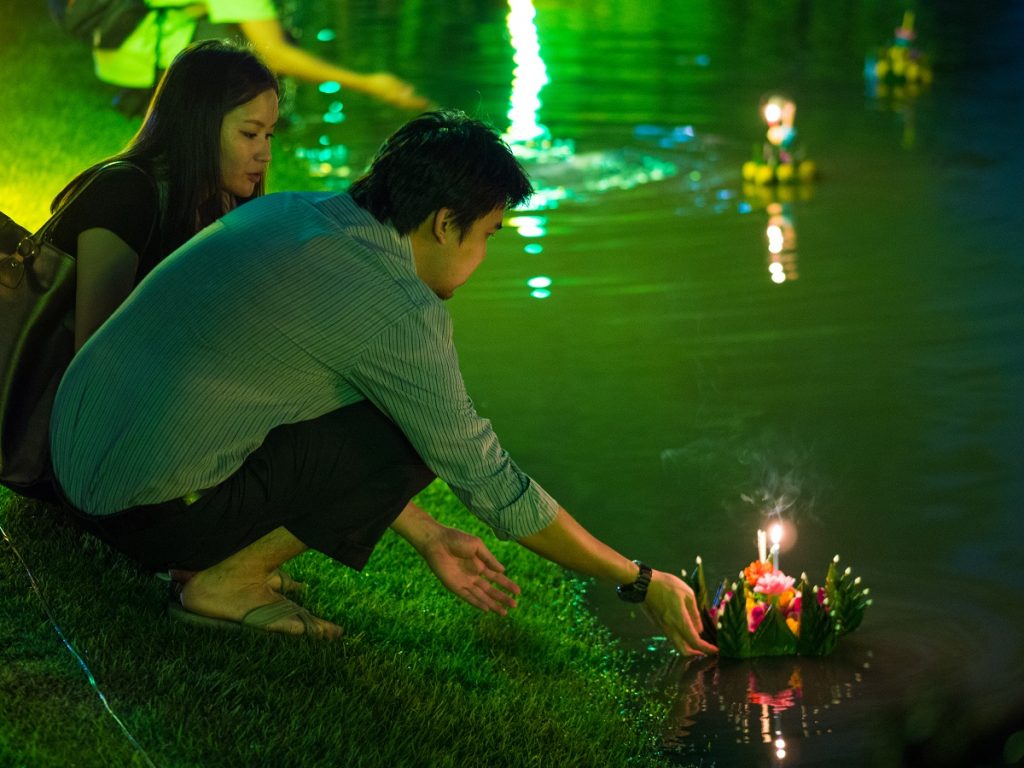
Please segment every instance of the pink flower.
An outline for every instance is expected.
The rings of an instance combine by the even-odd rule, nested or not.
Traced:
[[[792,587],[795,581],[793,577],[787,576],[780,571],[773,571],[764,574],[759,577],[754,588],[754,592],[768,596],[779,595]]]
[[[727,603],[731,600],[733,596],[733,592],[730,590],[724,594],[723,598],[718,606],[716,613],[716,618],[721,618],[725,611]]]
[[[762,603],[756,603],[748,613],[748,629],[750,632],[754,632],[763,620],[767,612],[768,606]]]

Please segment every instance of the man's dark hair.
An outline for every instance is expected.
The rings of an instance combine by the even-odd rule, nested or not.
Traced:
[[[498,208],[514,208],[529,198],[533,191],[532,185],[508,146],[490,126],[456,110],[438,110],[420,115],[403,126],[384,142],[366,173],[352,184],[349,191],[355,202],[375,216],[380,222],[391,225],[402,235],[410,233],[431,214],[441,208],[450,208],[461,237],[466,234],[473,222]]]

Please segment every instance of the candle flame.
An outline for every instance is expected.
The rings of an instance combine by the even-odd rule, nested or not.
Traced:
[[[783,529],[781,523],[774,523],[770,529],[770,535],[773,545],[778,545],[781,541]]]

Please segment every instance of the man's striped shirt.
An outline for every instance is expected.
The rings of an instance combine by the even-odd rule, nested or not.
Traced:
[[[416,276],[410,241],[378,222],[346,195],[279,193],[252,200],[209,227],[162,262],[77,354],[60,385],[50,426],[54,469],[65,494],[79,509],[96,516],[175,498],[218,484],[234,472],[275,426],[311,419],[367,398],[400,427],[428,466],[448,484],[469,509],[503,537],[518,538],[539,531],[553,520],[558,504],[520,469],[502,448],[490,424],[476,413],[464,386],[452,337],[451,319],[441,300]]]

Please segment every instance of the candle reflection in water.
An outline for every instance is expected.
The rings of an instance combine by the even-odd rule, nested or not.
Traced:
[[[804,206],[814,198],[814,185],[810,183],[798,185],[760,185],[752,183],[744,183],[742,189],[741,212],[748,213],[763,211],[766,216],[764,233],[765,257],[768,275],[772,283],[779,285],[794,281],[799,278],[795,208]]]
[[[772,282],[780,284],[788,280],[798,279],[797,260],[796,231],[790,205],[778,202],[772,202],[767,206],[768,220],[766,231],[768,269]]]
[[[691,762],[701,755],[720,758],[726,764],[740,752],[752,764],[762,764],[763,756],[755,762],[754,755],[765,748],[771,765],[784,766],[788,757],[798,761],[803,740],[828,737],[837,718],[831,712],[845,701],[854,699],[865,675],[871,672],[873,653],[863,649],[840,664],[816,659],[762,659],[739,663],[726,663],[715,658],[695,659],[676,658],[665,668],[655,673],[660,685],[673,685],[679,693],[670,716],[665,745],[670,754]],[[724,733],[713,721],[724,717],[733,734],[732,747],[720,741]]]

